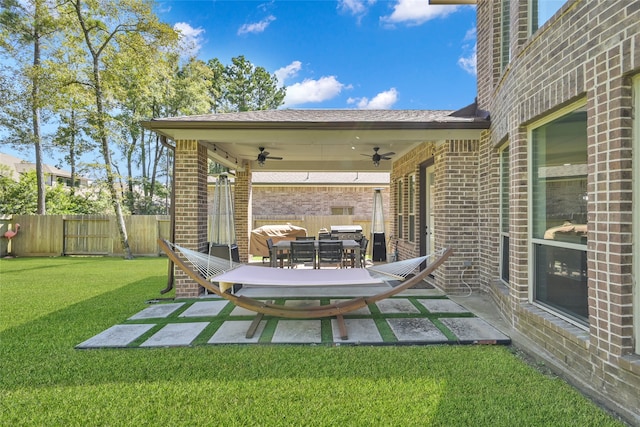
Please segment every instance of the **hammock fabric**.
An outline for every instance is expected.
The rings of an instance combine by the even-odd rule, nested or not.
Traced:
[[[158,240],[159,245],[173,263],[201,286],[211,292],[234,303],[235,305],[263,315],[287,318],[319,318],[336,316],[339,323],[342,338],[346,339],[347,335],[342,315],[395,295],[418,284],[447,260],[452,253],[451,248],[433,254],[439,258],[428,264],[426,268],[411,277],[412,272],[430,256],[422,257],[370,267],[365,269],[309,270],[281,269],[262,267],[256,267],[235,263],[174,245],[164,240]],[[384,282],[383,278],[390,280],[403,280],[400,284],[369,297],[359,297],[344,301],[318,306],[308,307],[284,306],[231,293],[230,289],[235,284],[266,286],[306,286],[365,285],[380,284]],[[259,322],[261,315],[255,319]]]

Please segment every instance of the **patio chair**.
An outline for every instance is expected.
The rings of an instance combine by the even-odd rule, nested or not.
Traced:
[[[274,266],[278,264],[280,268],[284,268],[284,261],[289,259],[289,254],[285,252],[276,252],[276,259],[272,260],[270,260],[272,265]],[[268,248],[270,254],[274,253],[273,252],[273,240],[270,238],[266,240]]]
[[[365,268],[365,261],[366,251],[368,246],[369,240],[363,236],[359,243],[360,243],[360,249],[359,253],[360,261],[360,266]],[[352,269],[355,267],[355,260],[356,254],[354,250],[345,250],[344,258],[343,260],[345,267],[348,263]]]
[[[318,236],[318,240],[331,240],[332,238],[332,237],[331,233],[327,232],[320,232]]]
[[[336,265],[337,269],[342,267],[344,249],[343,251],[343,241],[323,240],[318,241],[318,259],[317,264],[320,269],[323,263]]]
[[[316,268],[316,257],[315,242],[311,241],[292,241],[291,244],[289,260],[289,267],[292,268],[300,264],[304,264],[311,263],[314,269]]]

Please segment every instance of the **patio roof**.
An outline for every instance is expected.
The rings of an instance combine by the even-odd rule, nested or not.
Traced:
[[[481,130],[489,127],[489,117],[475,108],[475,103],[458,111],[440,110],[270,110],[162,118],[144,122],[143,126],[173,140],[186,139],[197,140],[208,147],[210,157],[228,167],[240,169],[245,161],[251,162],[253,170],[294,171],[390,171],[392,161],[383,160],[376,169],[371,160],[375,147],[380,147],[380,153],[394,152],[393,158],[397,158],[423,142],[450,139],[477,139]],[[271,154],[284,160],[268,159],[261,168],[257,161],[260,146]]]

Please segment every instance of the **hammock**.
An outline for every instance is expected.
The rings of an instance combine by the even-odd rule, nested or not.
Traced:
[[[182,247],[165,241],[165,243],[175,251],[179,251],[204,278],[211,282],[217,282],[222,292],[232,288],[233,284],[238,284],[254,286],[328,286],[378,285],[391,281],[403,281],[414,271],[431,256],[439,256],[443,254],[444,250],[425,256],[369,267],[365,269],[337,269],[323,270],[319,269],[307,270],[267,268],[259,266],[252,266],[231,261]]]
[[[395,295],[419,283],[441,265],[452,253],[452,249],[445,249],[426,256],[360,269],[314,270],[281,269],[264,267],[255,267],[233,262],[181,247],[163,240],[158,240],[159,245],[172,261],[192,279],[209,291],[232,302],[237,306],[256,312],[258,315],[247,333],[248,338],[253,335],[263,315],[296,319],[329,317],[336,316],[343,340],[348,338],[342,315]],[[369,297],[359,297],[344,301],[319,306],[307,307],[278,305],[268,301],[263,301],[231,293],[230,289],[236,284],[267,286],[322,286],[369,285],[398,280],[402,283]],[[412,276],[415,270],[432,256],[437,257],[435,261],[428,263],[426,268]],[[179,256],[178,251],[188,262]]]

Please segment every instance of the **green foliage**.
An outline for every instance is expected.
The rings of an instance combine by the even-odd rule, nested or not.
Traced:
[[[277,77],[271,75],[262,67],[256,67],[242,55],[232,58],[232,63],[225,67],[223,72],[222,107],[223,111],[248,111],[275,109],[284,103],[285,88],[278,88]]]
[[[49,214],[105,214],[111,212],[108,193],[96,184],[90,188],[83,188],[73,193],[70,188],[59,185],[46,187],[46,209]],[[35,170],[21,175],[19,181],[14,181],[7,177],[0,177],[0,214],[14,214],[25,215],[37,213],[37,183]]]
[[[45,425],[121,425],[328,426],[343,425],[366,426],[623,426],[561,379],[541,374],[503,346],[308,346],[272,345],[220,346],[202,345],[186,348],[75,350],[74,346],[124,320],[146,307],[144,301],[157,297],[166,284],[167,259],[143,258],[130,261],[114,258],[88,258],[84,257],[0,259],[2,275],[0,314],[0,425],[40,426]]]

